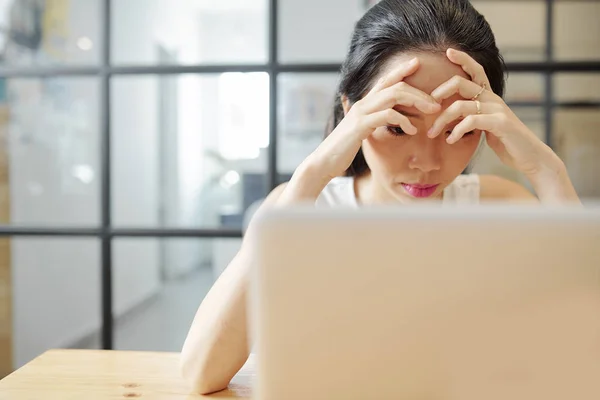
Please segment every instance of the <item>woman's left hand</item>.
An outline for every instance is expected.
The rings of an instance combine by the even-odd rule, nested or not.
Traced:
[[[503,163],[518,170],[527,176],[532,177],[544,170],[559,168],[562,163],[556,154],[531,131],[512,111],[501,98],[490,89],[490,83],[484,71],[483,67],[466,53],[452,49],[448,49],[447,56],[450,61],[460,66],[470,76],[471,80],[457,75],[436,88],[431,94],[433,98],[440,102],[457,94],[467,100],[460,100],[456,101],[440,114],[428,133],[429,137],[433,138],[439,135],[445,127],[453,121],[463,119],[454,128],[446,141],[451,144],[457,142],[465,134],[474,130],[481,130],[486,132],[486,139],[488,144],[497,155]]]

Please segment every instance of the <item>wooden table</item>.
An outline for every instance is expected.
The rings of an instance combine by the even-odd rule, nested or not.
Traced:
[[[170,399],[197,399],[206,398],[235,399],[251,397],[251,381],[254,375],[255,363],[253,355],[235,377],[227,390],[207,396],[190,394],[186,384],[180,376],[177,353],[134,352],[124,351],[78,350],[52,350],[43,354],[10,375],[0,381],[0,400],[53,399],[69,400],[74,399],[134,399],[139,398],[147,400]]]

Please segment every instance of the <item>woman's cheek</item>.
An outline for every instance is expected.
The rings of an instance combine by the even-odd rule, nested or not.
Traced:
[[[467,137],[463,137],[457,142],[453,144],[446,144],[446,150],[447,156],[462,164],[468,164],[471,159],[474,155],[479,145],[481,137],[481,133],[477,133]]]
[[[383,154],[390,154],[397,153],[398,150],[402,148],[407,138],[406,136],[397,136],[390,133],[386,128],[382,127],[377,129],[365,140],[368,144],[375,152]]]
[[[386,171],[392,171],[397,170],[404,161],[407,147],[406,144],[410,137],[400,136],[394,136],[384,129],[383,132],[375,132],[363,142],[363,153],[368,164],[372,171],[380,174]]]

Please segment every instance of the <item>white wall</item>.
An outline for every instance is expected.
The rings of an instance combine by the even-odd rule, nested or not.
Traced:
[[[24,239],[16,238],[11,241],[12,248],[13,338],[13,362],[16,369],[45,350],[55,347],[67,346],[98,328],[100,324],[100,254],[98,241],[88,239],[50,239],[46,238]]]

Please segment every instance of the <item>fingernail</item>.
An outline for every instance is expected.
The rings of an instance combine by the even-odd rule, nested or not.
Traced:
[[[432,138],[434,133],[434,129],[433,127],[429,129],[427,133],[427,136],[431,138]]]

